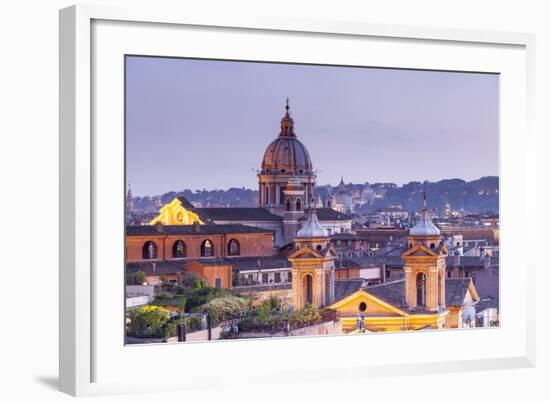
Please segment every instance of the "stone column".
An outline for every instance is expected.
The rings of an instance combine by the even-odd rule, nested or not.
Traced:
[[[334,268],[331,268],[330,273],[329,293],[329,304],[333,304],[335,301],[335,292],[334,273]]]

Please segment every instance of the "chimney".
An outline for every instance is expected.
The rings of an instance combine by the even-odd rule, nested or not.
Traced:
[[[194,221],[193,224],[193,232],[200,232],[200,223],[198,221]]]

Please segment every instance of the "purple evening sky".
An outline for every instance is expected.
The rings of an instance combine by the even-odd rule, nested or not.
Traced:
[[[126,58],[127,156],[127,180],[135,195],[152,195],[182,189],[224,189],[244,186],[256,190],[257,180],[254,169],[259,168],[265,148],[279,133],[279,121],[284,112],[284,100],[288,95],[298,137],[309,150],[314,167],[319,170],[317,183],[337,185],[342,175],[347,183],[392,182],[402,184],[410,181],[437,180],[447,178],[477,179],[482,176],[499,174],[499,75],[401,70],[159,58],[131,56]]]

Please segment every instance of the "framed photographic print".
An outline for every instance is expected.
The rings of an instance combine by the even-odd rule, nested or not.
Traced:
[[[238,20],[134,9],[77,6],[60,11],[61,254],[60,271],[60,390],[74,395],[199,388],[206,382],[233,386],[244,375],[253,381],[289,380],[298,373],[305,380],[352,375],[399,374],[411,369],[421,373],[526,366],[534,364],[534,318],[532,264],[517,244],[530,247],[521,236],[533,215],[530,114],[534,81],[532,35],[286,19]],[[231,366],[221,372],[208,369],[212,360]]]

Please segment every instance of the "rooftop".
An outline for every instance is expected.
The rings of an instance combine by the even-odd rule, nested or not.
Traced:
[[[272,233],[272,230],[238,224],[226,224],[220,225],[210,224],[200,225],[196,224],[194,225],[153,225],[131,226],[126,226],[126,232],[127,236],[147,236],[170,235],[206,235],[246,233]]]

